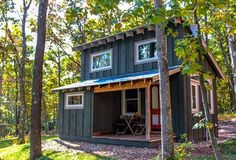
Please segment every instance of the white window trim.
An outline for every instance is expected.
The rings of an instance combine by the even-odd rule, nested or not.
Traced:
[[[211,103],[210,114],[214,114],[214,100],[213,87],[213,79],[209,79],[208,81],[210,86],[211,86],[212,89],[210,91],[210,99]]]
[[[199,105],[199,97],[200,99],[199,95],[200,97],[199,93],[200,93],[199,89],[199,85],[200,85],[198,81],[196,80],[191,79],[191,89],[190,87],[191,92],[191,110],[193,114],[199,112],[200,108],[199,107],[200,103]],[[192,107],[193,105],[193,99],[194,97],[192,97],[192,86],[195,86],[196,90],[195,88],[195,97],[196,108],[195,109]]]
[[[150,43],[155,42],[156,42],[156,38],[152,38],[150,39],[141,41],[135,42],[134,46],[135,52],[134,59],[135,57],[135,65],[146,63],[151,62],[158,60],[158,57],[151,58],[144,60],[139,60],[138,57],[138,47],[141,45]]]
[[[122,90],[121,92],[122,96],[121,100],[122,102],[121,101],[122,107],[121,112],[122,110],[122,115],[131,114],[136,114],[132,112],[127,112],[126,99],[125,94],[126,90]],[[138,96],[137,94],[138,102],[138,113],[137,111],[138,115],[141,115],[141,93],[139,89],[137,89],[137,92]]]
[[[71,92],[69,93],[65,93],[65,109],[84,109],[84,92]],[[68,103],[68,97],[70,96],[82,96],[82,104],[70,105]]]
[[[105,70],[109,70],[112,69],[113,55],[113,49],[107,49],[109,50],[100,51],[102,52],[92,53],[90,56],[90,72],[96,72]],[[105,52],[109,52],[111,54],[110,65],[110,66],[103,67],[99,68],[93,69],[93,57],[101,55],[107,53]]]

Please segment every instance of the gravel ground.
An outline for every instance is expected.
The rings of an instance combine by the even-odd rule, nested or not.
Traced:
[[[95,144],[83,142],[71,142],[60,140],[51,140],[43,143],[43,150],[47,150],[62,151],[66,151],[72,153],[85,152],[94,154],[107,157],[111,157],[115,159],[124,160],[135,160],[143,160],[152,159],[158,154],[158,150],[156,149],[141,148],[135,147],[128,147],[112,145]]]
[[[217,141],[219,143],[221,143],[227,140],[231,139],[236,138],[236,118],[233,119],[229,121],[219,121],[219,127]],[[194,157],[201,156],[210,156],[208,155],[213,154],[213,151],[211,147],[211,142],[209,141],[204,141],[202,142],[195,143],[193,144],[194,150],[193,149],[192,154]]]
[[[72,153],[85,152],[94,154],[107,157],[111,157],[115,159],[124,160],[145,160],[152,159],[161,151],[157,149],[140,148],[134,147],[128,147],[112,145],[95,144],[83,142],[71,142],[60,140],[51,140],[43,143],[43,150],[47,150],[62,151],[62,152],[66,151]],[[219,122],[219,133],[218,142],[221,142],[227,140],[227,139],[236,138],[236,120],[232,119],[231,121],[227,121]],[[193,156],[206,155],[212,154],[212,150],[210,147],[210,143],[209,141],[207,142],[201,142],[193,144],[194,149],[195,148],[193,152],[192,151]]]

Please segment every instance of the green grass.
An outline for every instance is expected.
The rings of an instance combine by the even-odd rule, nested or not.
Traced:
[[[225,141],[224,143],[219,144],[219,145],[223,159],[232,160],[236,160],[236,139],[232,139],[232,140]],[[213,155],[208,156],[210,157],[199,157],[193,158],[196,160],[213,160],[215,159]]]
[[[15,137],[8,137],[0,141],[0,159],[3,160],[25,160],[29,159],[30,151],[30,147],[29,143],[24,144],[20,145],[16,144],[17,140],[17,138]],[[86,153],[80,153],[74,154],[67,152],[58,152],[50,150],[48,150],[43,153],[43,154],[44,155],[37,159],[42,160],[78,160],[76,159],[81,160],[109,160],[112,158],[108,158],[97,155]],[[42,141],[50,140],[59,138],[56,136],[42,136]]]

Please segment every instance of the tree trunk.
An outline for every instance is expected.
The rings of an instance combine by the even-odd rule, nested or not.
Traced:
[[[25,65],[27,54],[26,34],[25,30],[26,28],[26,23],[27,13],[29,6],[31,2],[27,5],[26,4],[25,0],[23,0],[23,11],[22,26],[22,56],[20,61],[19,72],[20,93],[20,99],[21,105],[19,110],[20,114],[19,130],[19,134],[18,141],[20,144],[25,143],[25,123],[26,109],[25,92],[25,82],[24,84],[25,76]]]
[[[233,74],[234,88],[234,95],[236,100],[236,35],[230,35],[228,38],[228,42],[229,46],[230,56],[233,70]],[[235,106],[234,105],[234,110],[236,110]]]
[[[0,108],[2,104],[3,93],[2,89],[3,81],[3,77],[5,69],[6,57],[7,53],[6,50],[2,49],[2,53],[0,54],[2,54],[1,58],[2,56],[0,67],[1,65],[0,72]],[[4,49],[6,46],[8,34],[7,32],[8,28],[8,19],[6,15],[4,14],[2,15],[4,20],[5,20],[5,32],[4,45]],[[0,124],[2,121],[2,114],[0,111]]]
[[[30,154],[30,159],[32,160],[37,158],[42,155],[41,142],[41,109],[42,89],[42,77],[43,61],[45,45],[46,29],[46,18],[47,12],[48,0],[40,0],[39,2],[37,32],[37,42],[35,54],[34,66],[33,75],[32,96],[31,116],[31,120],[30,141],[30,149],[31,147]]]
[[[223,39],[225,42],[225,39],[222,34],[220,30],[220,28],[216,27],[217,34],[218,42],[223,56],[225,67],[226,65],[226,70],[228,79],[230,86],[229,85],[230,89],[229,88],[230,100],[231,98],[233,108],[236,108],[236,90],[234,89],[235,84],[233,80],[230,63],[230,60],[228,56],[226,55],[231,53],[228,53],[228,49],[226,52],[226,49],[223,44]]]
[[[19,89],[18,85],[19,81],[18,83],[18,74],[17,63],[15,59],[14,61],[14,65],[16,78],[15,87],[16,91],[15,96],[15,135],[17,136],[19,133],[18,124],[19,126],[19,111],[18,107],[19,109],[18,102],[18,87]]]
[[[1,64],[0,73],[0,108],[2,104],[3,93],[2,95],[3,92],[2,91],[3,80],[3,76],[5,68],[5,54],[3,51],[2,56]],[[2,123],[2,114],[0,111],[0,123]]]
[[[210,108],[207,103],[207,90],[205,85],[205,81],[203,75],[203,73],[205,73],[204,67],[202,67],[203,70],[199,73],[200,89],[201,93],[201,97],[204,111],[206,123],[209,124],[211,123],[210,117],[210,113],[209,108]],[[199,50],[200,50],[198,54],[198,62],[200,66],[203,66],[203,53],[205,52],[205,48],[202,45],[202,41],[201,34],[200,25],[198,21],[197,10],[197,3],[195,3],[194,8],[193,17],[194,15],[194,21],[197,26],[197,31],[198,29],[197,35],[197,39],[199,46],[200,44]],[[220,152],[215,135],[214,130],[214,125],[213,123],[213,127],[207,127],[207,128],[211,142],[212,142],[213,152],[214,150],[215,157],[217,160],[221,160],[222,158]]]
[[[167,50],[166,45],[167,41],[165,33],[165,29],[162,24],[157,24],[156,27],[156,34],[158,58],[158,62],[160,73],[160,96],[161,116],[161,149],[162,159],[169,159],[173,158],[174,153],[173,138],[172,116],[171,106],[170,91],[169,76],[168,67]],[[155,6],[156,10],[158,10],[163,7],[163,3],[162,0],[155,0]]]

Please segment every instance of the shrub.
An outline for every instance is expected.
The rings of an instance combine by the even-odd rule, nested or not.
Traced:
[[[192,142],[191,142],[187,140],[187,136],[188,135],[185,134],[181,135],[181,139],[185,141],[179,145],[176,148],[175,146],[174,155],[174,160],[181,160],[186,159],[191,156],[191,151],[190,153],[192,146]]]

